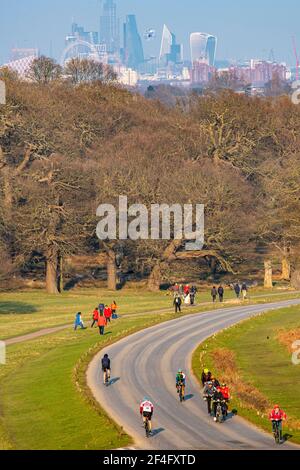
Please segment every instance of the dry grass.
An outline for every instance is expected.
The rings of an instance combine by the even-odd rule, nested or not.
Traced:
[[[278,330],[277,335],[277,339],[281,345],[283,345],[287,349],[289,353],[291,353],[295,350],[292,347],[292,346],[294,342],[300,340],[300,328],[295,328],[297,329],[287,330]]]
[[[260,413],[265,414],[270,409],[270,405],[267,399],[252,385],[244,382],[241,378],[237,367],[234,353],[227,349],[216,349],[211,354],[217,370],[223,372],[218,377],[229,385],[232,394],[237,396],[242,403],[249,408],[256,410]]]

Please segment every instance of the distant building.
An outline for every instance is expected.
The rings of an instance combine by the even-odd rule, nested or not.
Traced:
[[[114,54],[119,53],[120,46],[120,42],[119,21],[117,17],[117,6],[114,0],[105,0],[104,3],[102,13],[100,19],[100,42],[106,44],[106,49],[109,54]]]
[[[102,62],[107,64],[108,60],[106,48],[106,45],[99,43],[99,36],[98,32],[89,31],[85,31],[84,27],[81,26],[76,23],[72,23],[71,34],[66,36],[65,43],[66,47],[64,51],[63,55],[61,59],[61,63],[63,66],[65,62],[72,58],[90,59]]]
[[[191,34],[190,38],[191,56],[192,63],[197,62],[207,63],[210,66],[214,66],[215,62],[216,51],[217,45],[217,38],[209,34],[205,33],[196,32]]]
[[[136,87],[139,79],[139,74],[135,70],[122,66],[115,66],[114,69],[117,74],[118,78],[118,82],[127,87]]]
[[[163,29],[161,45],[160,56],[159,60],[161,65],[166,66],[170,63],[174,64],[183,63],[183,49],[182,45],[176,43],[176,36],[170,31],[166,25],[164,25]]]
[[[267,83],[276,78],[282,81],[286,81],[288,77],[288,72],[287,68],[285,64],[277,64],[277,63],[259,60],[251,60],[250,65],[241,67],[235,66],[224,70],[228,72],[238,80],[246,84],[250,84],[254,86],[259,88],[264,87]],[[220,76],[224,71],[220,70],[218,72]]]
[[[28,73],[34,61],[38,57],[35,55],[30,55],[32,56],[27,56],[23,58],[17,60],[11,61],[8,63],[3,65],[3,67],[6,67],[11,70],[17,73],[21,79],[27,79],[28,77]]]
[[[192,85],[201,85],[209,83],[215,71],[215,68],[209,65],[208,63],[199,61],[195,61],[194,60],[193,65],[191,72],[191,81]]]
[[[126,66],[134,70],[138,70],[140,66],[144,63],[144,54],[142,42],[141,37],[139,34],[135,15],[127,15],[125,24],[124,25],[124,45],[122,53],[123,57],[123,61]]]
[[[36,48],[13,48],[11,51],[11,55],[10,60],[11,62],[15,61],[29,57],[33,57],[38,58],[39,56],[39,50]]]

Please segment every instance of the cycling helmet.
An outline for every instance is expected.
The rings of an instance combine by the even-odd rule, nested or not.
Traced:
[[[222,387],[227,387],[226,383],[222,383]]]
[[[207,375],[209,372],[210,371],[206,368],[205,370],[204,368],[204,373]]]
[[[105,353],[104,358],[108,358],[108,354],[106,354]]]
[[[178,372],[180,374],[183,372],[182,369],[179,369]]]
[[[147,397],[144,397],[143,400],[143,402],[149,401],[151,400]]]

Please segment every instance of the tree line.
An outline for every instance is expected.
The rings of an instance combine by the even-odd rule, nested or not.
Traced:
[[[44,263],[46,288],[49,293],[58,293],[63,287],[63,261],[70,256],[92,256],[107,266],[108,284],[111,289],[116,289],[118,270],[130,270],[137,274],[143,271],[148,277],[148,287],[154,291],[166,280],[174,262],[202,259],[212,273],[238,273],[242,265],[258,263],[266,268],[266,286],[271,284],[272,257],[275,252],[282,262],[282,277],[288,281],[298,266],[300,198],[300,165],[299,161],[300,109],[285,95],[274,98],[250,98],[227,90],[209,91],[201,97],[191,93],[184,101],[168,107],[154,99],[149,99],[118,86],[112,70],[92,61],[73,59],[64,71],[50,59],[42,57],[34,62],[30,72],[30,80],[24,80],[5,69],[0,69],[0,76],[7,85],[7,104],[0,107],[0,253],[1,257],[0,280],[21,275],[25,266],[33,272],[38,263]],[[188,252],[184,250],[184,240],[158,241],[149,240],[100,242],[96,235],[96,208],[102,203],[118,204],[119,195],[127,195],[129,204],[141,203],[149,207],[154,203],[205,204],[205,245],[202,251]]]

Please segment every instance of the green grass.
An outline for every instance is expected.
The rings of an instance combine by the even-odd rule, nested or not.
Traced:
[[[111,292],[104,289],[76,289],[58,296],[48,295],[42,291],[33,291],[9,293],[0,293],[0,339],[6,339],[40,330],[45,328],[63,325],[74,322],[75,313],[79,311],[83,312],[83,319],[89,322],[94,308],[101,302],[109,304],[115,299],[120,307],[119,314],[126,315],[148,312],[156,312],[162,309],[168,309],[172,307],[172,297],[165,292],[152,293],[139,289],[128,289],[116,292]],[[251,293],[251,303],[259,303],[290,298],[300,296],[294,292],[275,291],[275,295],[271,294],[260,289],[253,289]],[[199,310],[207,309],[206,303],[211,302],[210,291],[199,292],[198,298]],[[235,299],[234,292],[226,291],[225,298],[229,303]]]
[[[82,310],[86,321],[90,320],[90,313],[99,301],[99,297],[107,303],[115,299],[119,304],[122,317],[107,328],[107,335],[100,338],[97,329],[73,332],[72,328],[28,342],[14,345],[8,347],[8,364],[0,367],[1,392],[0,397],[0,449],[103,449],[123,447],[130,443],[130,439],[118,426],[111,422],[103,411],[91,398],[85,385],[85,367],[94,353],[124,336],[154,324],[174,318],[174,313],[168,310],[172,299],[164,293],[153,294],[137,290],[127,289],[116,294],[105,291],[87,290],[66,293],[61,296],[49,296],[40,291],[11,294],[1,294],[0,317],[2,332],[6,337],[50,326],[73,322],[75,311]],[[204,311],[212,308],[211,302],[207,304],[209,293],[200,293],[201,305],[194,309],[185,308],[184,313]],[[252,302],[266,302],[275,299],[269,295],[258,299],[252,298]],[[296,294],[292,293],[288,296],[281,294],[276,300],[285,299]],[[167,309],[155,314],[156,309]],[[8,303],[15,306],[8,309]],[[233,303],[229,300],[228,307]],[[220,308],[219,304],[214,308]]]
[[[240,378],[242,382],[250,384],[265,396],[270,404],[279,403],[294,423],[285,427],[285,431],[291,435],[293,441],[300,443],[300,400],[299,396],[300,366],[293,365],[291,354],[285,346],[279,343],[277,336],[279,330],[284,329],[289,331],[300,327],[300,307],[296,306],[275,311],[272,311],[226,330],[204,342],[195,352],[193,356],[193,369],[196,375],[200,378],[203,366],[209,367],[215,373],[221,377],[222,373],[214,362],[213,351],[224,348],[234,352]],[[264,413],[258,413],[243,403],[238,396],[234,396],[231,406],[238,409],[239,414],[248,419],[265,430],[270,431],[270,423]]]
[[[91,399],[86,393],[84,372],[86,363],[80,359],[90,350],[91,354],[126,335],[143,328],[171,318],[175,315],[164,313],[156,316],[129,317],[116,321],[106,329],[106,335],[101,339],[97,329],[80,330],[76,332],[69,330],[26,343],[12,346],[8,350],[8,364],[0,369],[1,390],[0,405],[1,410],[0,427],[0,448],[27,449],[106,449],[126,446],[131,442],[130,438],[117,426],[109,420],[105,414]]]

